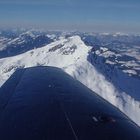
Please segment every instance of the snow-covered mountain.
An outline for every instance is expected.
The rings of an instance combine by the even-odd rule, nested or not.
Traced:
[[[14,36],[7,36],[1,32],[0,37],[0,87],[7,80],[16,69],[29,67],[42,65],[43,66],[52,66],[59,67],[94,91],[112,104],[118,108],[128,116],[136,123],[140,126],[140,93],[139,95],[140,87],[140,36],[116,34],[91,34],[75,32],[70,33],[50,32],[39,32],[31,30],[29,31],[14,32]]]

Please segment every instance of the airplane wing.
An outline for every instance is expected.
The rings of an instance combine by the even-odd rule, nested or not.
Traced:
[[[31,67],[33,68],[20,69],[15,72],[9,79],[0,89],[0,140],[140,140],[140,130],[138,126],[134,123],[126,116],[116,108],[112,105],[100,97],[95,93],[73,78],[58,68],[52,67]]]

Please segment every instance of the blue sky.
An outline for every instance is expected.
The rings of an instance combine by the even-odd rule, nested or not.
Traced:
[[[0,0],[0,27],[37,27],[44,28],[52,30],[78,30],[82,31],[111,32],[133,32],[140,33],[140,0]]]

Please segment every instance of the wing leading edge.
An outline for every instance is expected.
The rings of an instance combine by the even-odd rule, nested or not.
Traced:
[[[106,101],[100,97],[95,93],[73,78],[64,72],[60,69],[53,67],[34,67],[25,69],[17,70],[4,85],[0,88],[0,140],[90,140],[94,139],[95,140],[123,140],[136,140],[140,139],[140,131],[139,127],[135,124],[127,117],[117,109]]]

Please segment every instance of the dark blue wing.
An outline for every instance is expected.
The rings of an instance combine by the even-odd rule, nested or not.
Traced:
[[[140,131],[139,127],[135,124],[127,117],[117,109],[106,101],[97,95],[89,89],[82,84],[71,77],[60,69],[52,67],[34,67],[32,68],[22,69],[15,72],[8,81],[4,84],[0,90],[0,140],[140,140]]]

